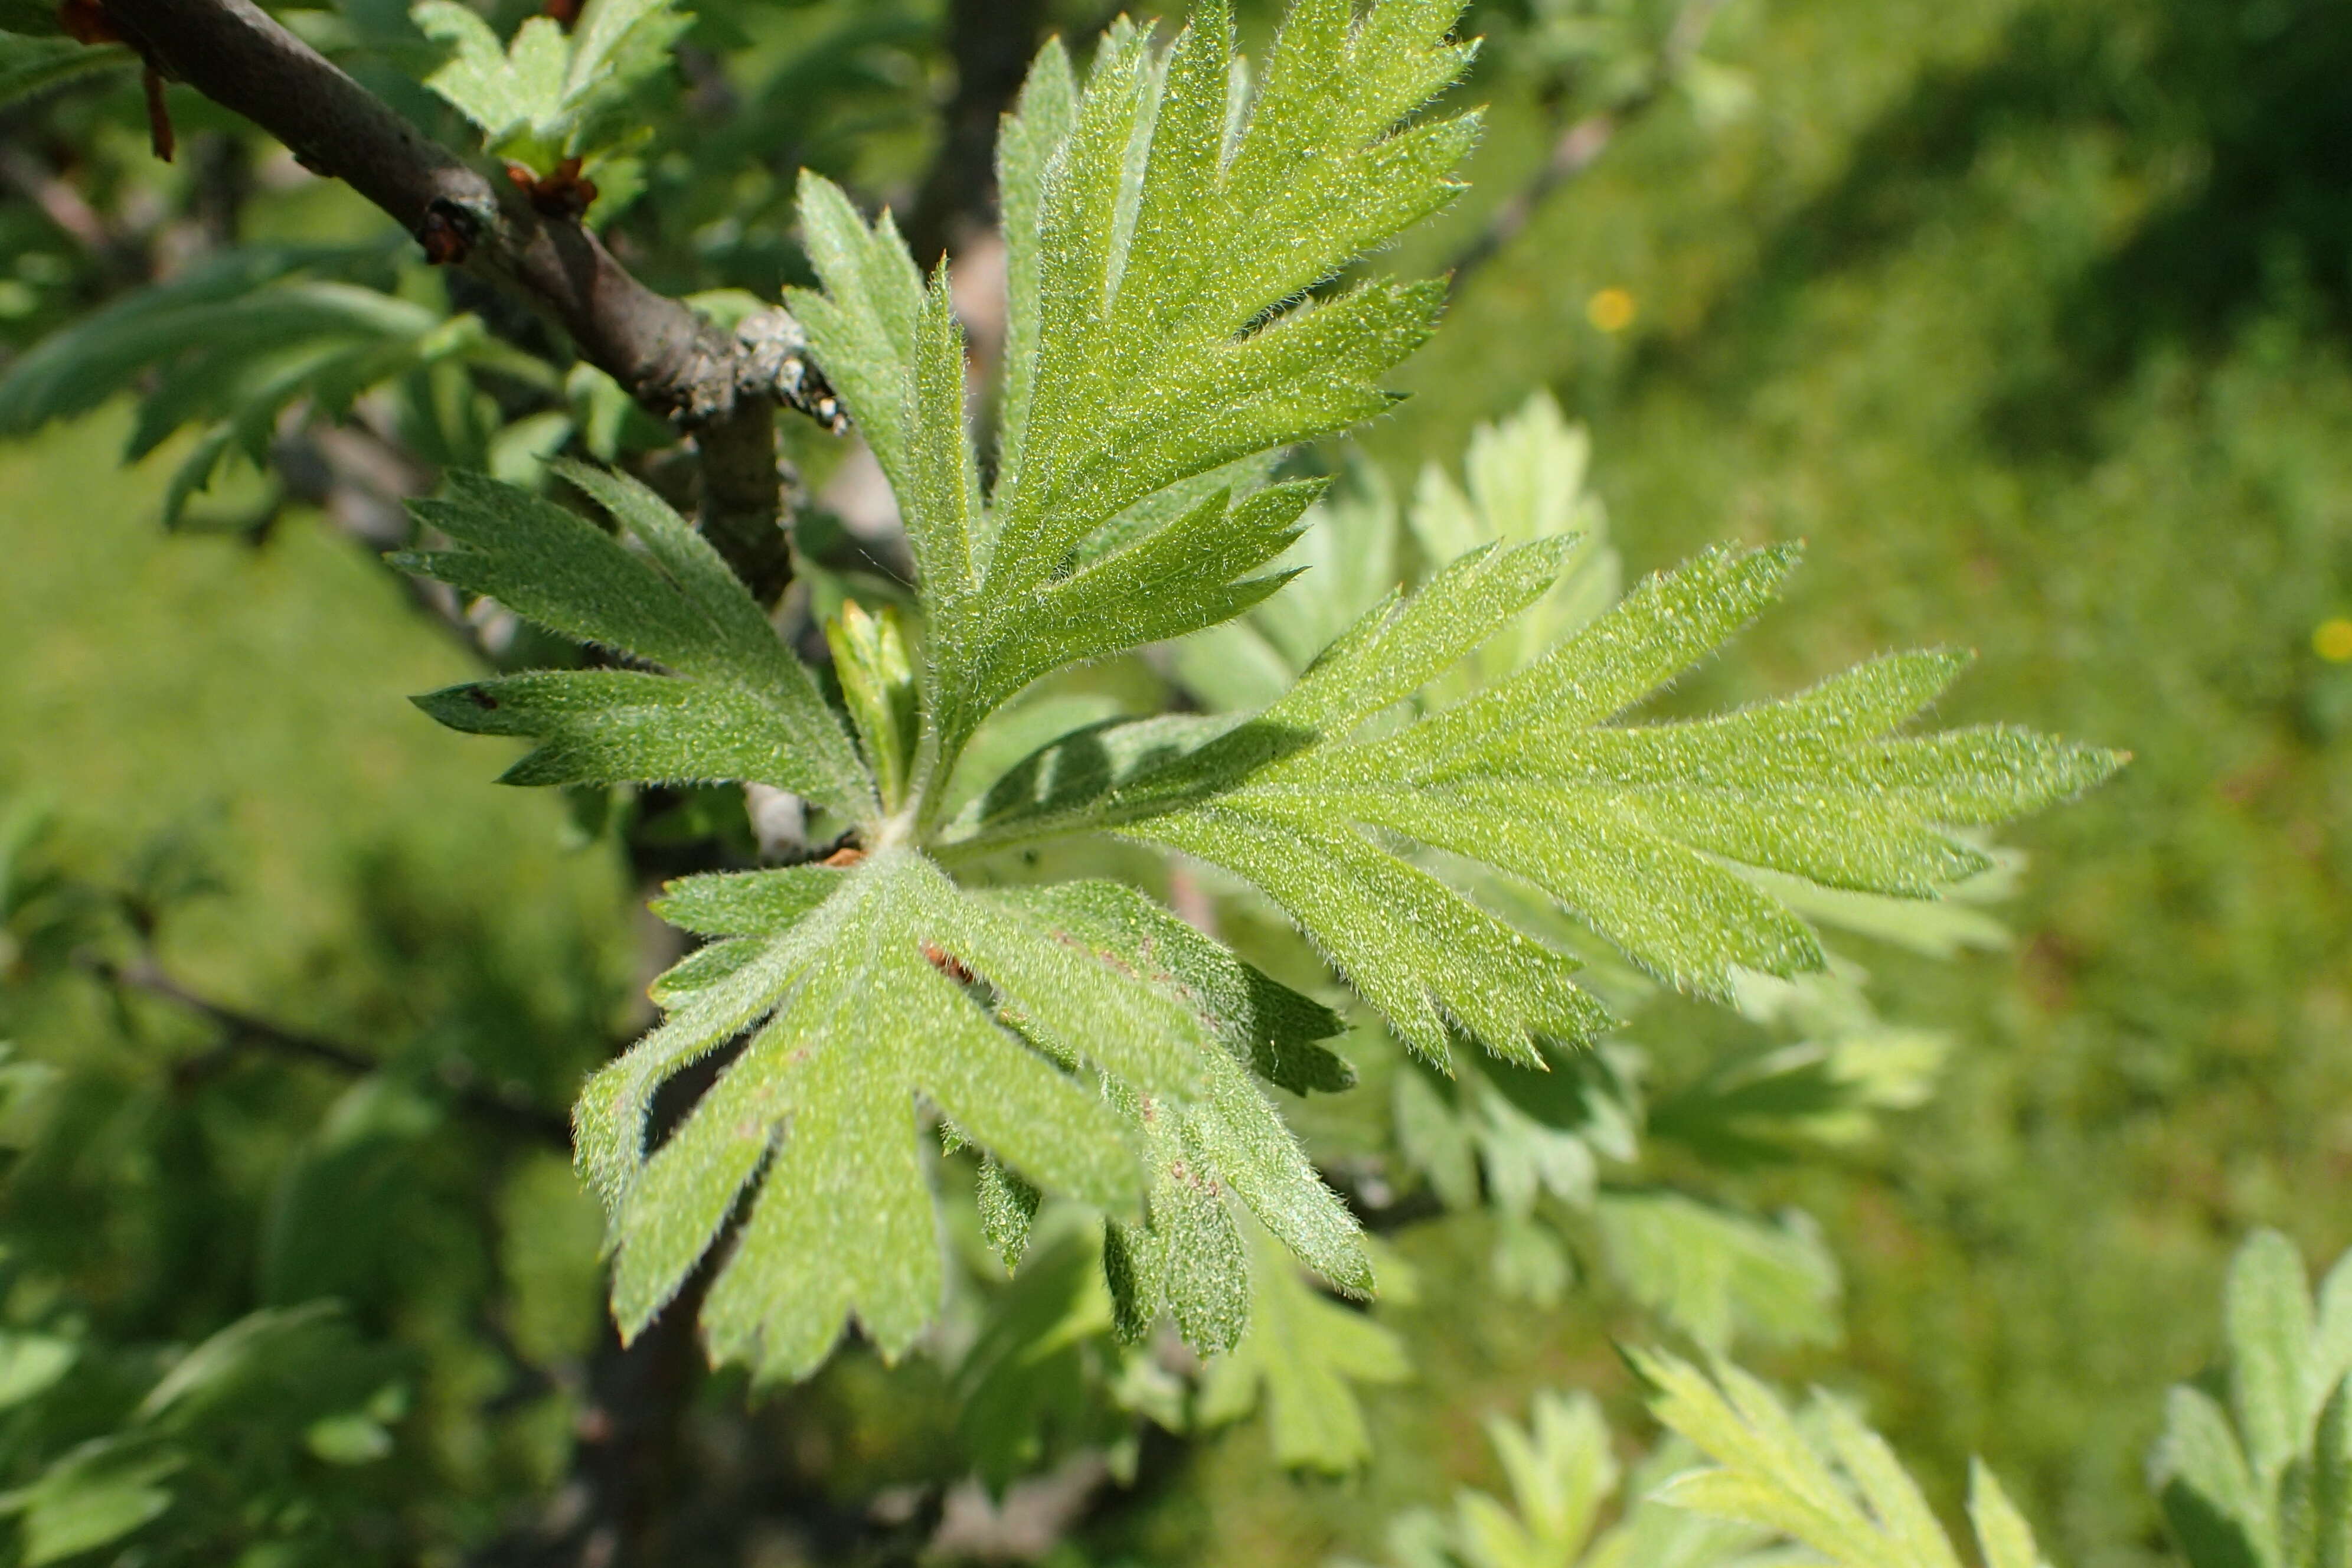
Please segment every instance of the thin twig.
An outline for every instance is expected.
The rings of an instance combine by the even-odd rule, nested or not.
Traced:
[[[0,183],[37,206],[49,222],[109,272],[119,276],[143,275],[146,269],[138,241],[116,232],[108,222],[68,180],[46,167],[20,144],[0,140]]]
[[[223,1031],[225,1039],[210,1058],[197,1058],[197,1073],[239,1049],[250,1047],[356,1079],[382,1071],[386,1065],[381,1058],[344,1044],[285,1027],[203,996],[164,973],[152,959],[144,957],[126,966],[87,953],[79,959],[84,968],[110,984],[162,999],[206,1020]],[[569,1152],[571,1131],[567,1119],[516,1097],[486,1089],[462,1080],[448,1085],[453,1103],[466,1114]]]
[[[1727,0],[1686,0],[1662,46],[1655,67],[1640,90],[1612,108],[1586,114],[1566,126],[1555,139],[1549,157],[1527,184],[1500,205],[1478,236],[1457,255],[1451,265],[1449,289],[1458,293],[1465,280],[1520,233],[1547,197],[1560,185],[1580,176],[1600,158],[1625,126],[1658,102],[1704,42],[1715,16]]]

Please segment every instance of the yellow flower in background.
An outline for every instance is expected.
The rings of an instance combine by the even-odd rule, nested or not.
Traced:
[[[2352,662],[2352,617],[2336,616],[2322,622],[2313,632],[2312,647],[2320,658],[2333,663]]]
[[[1625,289],[1612,286],[1600,289],[1591,295],[1587,303],[1586,313],[1591,324],[1603,332],[1615,333],[1631,325],[1638,312],[1634,296]]]

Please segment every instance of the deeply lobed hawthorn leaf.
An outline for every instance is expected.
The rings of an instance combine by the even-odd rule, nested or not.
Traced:
[[[1408,724],[1359,734],[1363,721],[1421,689],[1551,588],[1567,544],[1558,537],[1463,557],[1413,595],[1376,607],[1340,637],[1287,695],[1250,720],[1153,721],[1069,737],[1025,763],[973,806],[949,835],[974,850],[1091,826],[1186,852],[1244,876],[1272,897],[1418,1052],[1440,1063],[1456,1029],[1508,1059],[1536,1063],[1535,1035],[1590,1040],[1607,1015],[1574,981],[1575,962],[1485,910],[1397,848],[1407,842],[1483,865],[1542,889],[1669,984],[1726,998],[1739,969],[1785,974],[1822,964],[1811,928],[1745,868],[1866,891],[1929,899],[1990,864],[1951,828],[2003,820],[2090,786],[2118,764],[2114,753],[1997,727],[1912,737],[1899,731],[1967,663],[1949,652],[1888,656],[1789,698],[1702,721],[1622,723],[1624,713],[1733,635],[1769,602],[1796,557],[1793,549],[1718,550],[1643,584],[1610,612],[1504,680]]]
[[[1370,1455],[1368,1429],[1352,1385],[1397,1384],[1411,1375],[1402,1342],[1370,1318],[1317,1291],[1287,1260],[1272,1238],[1253,1230],[1254,1263],[1248,1331],[1233,1349],[1209,1363],[1202,1385],[1195,1418],[1205,1427],[1240,1418],[1265,1401],[1276,1460],[1284,1466],[1342,1473],[1359,1467]]]
[[[1797,697],[1692,724],[1627,724],[1627,710],[1721,644],[1773,595],[1790,552],[1718,552],[1641,590],[1475,695],[1404,722],[1370,721],[1423,694],[1534,605],[1539,627],[1580,625],[1558,585],[1579,548],[1523,493],[1549,481],[1560,432],[1546,426],[1473,487],[1486,544],[1356,618],[1287,690],[1254,714],[1171,714],[1067,733],[993,780],[954,776],[977,725],[1042,675],[1231,619],[1277,590],[1315,487],[1269,482],[1273,452],[1385,407],[1375,381],[1426,332],[1438,291],[1374,283],[1315,297],[1340,268],[1446,200],[1472,121],[1408,121],[1465,64],[1451,0],[1305,0],[1286,21],[1255,97],[1241,91],[1225,8],[1207,5],[1161,58],[1132,26],[1110,31],[1081,89],[1057,48],[1043,55],[1004,137],[1012,351],[989,485],[966,418],[966,358],[943,275],[922,279],[887,216],[870,226],[823,180],[803,181],[807,247],[824,288],[793,301],[895,490],[919,578],[912,667],[848,637],[843,686],[868,752],[701,537],[634,481],[561,468],[620,528],[462,476],[419,516],[457,544],[405,562],[635,665],[477,681],[422,700],[445,723],[538,740],[516,782],[748,780],[799,792],[847,824],[865,863],[676,889],[664,912],[715,940],[656,984],[666,1022],[593,1083],[579,1107],[581,1163],[614,1210],[615,1311],[633,1332],[666,1303],[757,1186],[703,1311],[712,1350],[783,1377],[814,1368],[849,1318],[895,1354],[936,1306],[940,1265],[916,1121],[926,1103],[980,1152],[988,1240],[1014,1256],[1043,1192],[1105,1205],[1116,1303],[1131,1333],[1166,1306],[1190,1337],[1249,1366],[1268,1301],[1292,1331],[1316,1318],[1288,1255],[1349,1293],[1371,1285],[1353,1226],[1252,1079],[1336,1088],[1346,1072],[1315,1045],[1332,1023],[1131,892],[1101,887],[960,891],[946,870],[1037,839],[1107,830],[1223,865],[1265,889],[1429,1061],[1460,1033],[1537,1073],[1542,1041],[1587,1041],[1607,1018],[1568,956],[1465,895],[1447,868],[1540,889],[1671,981],[1722,994],[1735,970],[1790,971],[1820,962],[1810,929],[1754,877],[1927,897],[1983,862],[1949,827],[2005,816],[2096,779],[2115,759],[2002,730],[1916,739],[1895,733],[1958,668],[1948,655],[1887,658]],[[1301,1453],[1353,1452],[1324,1374],[1265,1363],[1296,1396]],[[749,1035],[682,1126],[649,1149],[651,1097],[665,1080]],[[1376,1331],[1354,1317],[1330,1332],[1377,1373]]]
[[[667,1022],[590,1083],[577,1111],[580,1161],[614,1213],[614,1313],[632,1334],[662,1308],[713,1240],[744,1187],[765,1167],[759,1195],[711,1288],[702,1319],[715,1356],[747,1361],[764,1377],[803,1376],[823,1361],[851,1314],[887,1355],[902,1352],[936,1312],[943,1283],[936,1222],[917,1122],[919,1093],[971,1139],[1040,1186],[1129,1213],[1139,1209],[1142,1179],[1124,1129],[1094,1095],[1001,1026],[931,955],[946,951],[982,963],[1003,943],[1002,931],[917,854],[889,849],[845,872],[815,869],[688,882],[662,905],[665,915],[691,928],[742,932],[691,956],[664,982]],[[991,978],[1138,1077],[1165,1089],[1188,1082],[1184,1022],[1140,990],[1060,985],[1084,962],[1045,952],[1019,976],[997,968]],[[652,1093],[668,1075],[755,1024],[758,1032],[679,1128],[649,1155],[644,1148]]]
[[[1960,1559],[1921,1493],[1881,1437],[1841,1403],[1819,1398],[1812,1421],[1801,1426],[1766,1385],[1733,1366],[1718,1365],[1713,1377],[1669,1353],[1635,1351],[1628,1358],[1652,1388],[1651,1411],[1662,1424],[1696,1447],[1713,1464],[1670,1479],[1654,1496],[1672,1505],[1782,1535],[1816,1553],[1832,1568],[1960,1568]],[[2042,1568],[2031,1531],[1989,1470],[1979,1464],[1973,1468],[1969,1509],[1986,1568]]]
[[[498,601],[551,629],[648,659],[671,672],[667,677],[632,671],[535,672],[456,686],[418,700],[440,721],[474,732],[533,736],[546,742],[508,775],[515,783],[710,780],[755,780],[791,789],[854,817],[875,808],[873,787],[840,721],[824,703],[809,671],[781,642],[756,605],[705,539],[644,486],[623,476],[563,462],[553,470],[593,499],[644,547],[639,552],[556,503],[464,473],[451,475],[448,499],[413,503],[420,521],[450,536],[460,548],[395,555],[397,563]]]
[[[703,1319],[715,1354],[744,1360],[769,1376],[801,1376],[823,1359],[849,1313],[890,1354],[903,1350],[936,1310],[942,1285],[929,1185],[918,1152],[917,1094],[988,1153],[996,1184],[1065,1194],[1106,1206],[1155,1242],[1181,1218],[1167,1197],[1168,1161],[1151,1177],[1137,1156],[1153,1142],[1138,1105],[1157,1106],[1230,1231],[1222,1188],[1277,1227],[1297,1254],[1345,1286],[1370,1286],[1352,1219],[1314,1173],[1244,1065],[1263,1058],[1296,1082],[1340,1082],[1345,1068],[1311,1042],[1338,1029],[1328,1014],[1258,975],[1125,887],[1085,883],[989,893],[959,890],[919,853],[894,848],[845,870],[817,866],[675,883],[656,909],[673,922],[719,940],[691,955],[659,983],[666,1023],[591,1083],[577,1113],[582,1167],[614,1211],[614,1310],[626,1332],[639,1330],[674,1294],[764,1164],[761,1194],[712,1288]],[[676,1132],[647,1152],[651,1096],[669,1076],[750,1028],[753,1037]],[[1111,1103],[1065,1068],[1113,1074]],[[1195,1317],[1185,1325],[1213,1344],[1239,1333]]]
[[[1453,168],[1475,137],[1475,116],[1410,127],[1404,120],[1462,70],[1469,51],[1446,38],[1459,5],[1386,0],[1358,19],[1344,2],[1312,0],[1288,16],[1232,146],[1232,20],[1224,5],[1203,5],[1160,61],[1143,31],[1123,26],[1108,33],[1081,91],[1058,45],[1041,55],[1002,142],[1009,259],[1008,355],[994,487],[983,500],[962,410],[961,345],[940,277],[922,285],[887,216],[869,228],[825,181],[804,176],[801,209],[823,290],[792,296],[816,354],[864,428],[899,499],[931,624],[926,692],[935,728],[931,765],[946,772],[985,714],[1045,672],[1227,620],[1279,586],[1281,574],[1249,575],[1290,545],[1311,488],[1202,495],[1157,526],[1114,527],[1132,508],[1242,458],[1350,425],[1388,405],[1372,382],[1424,338],[1443,296],[1437,286],[1363,285],[1326,300],[1297,301],[1304,291],[1451,198]],[[1099,554],[1087,546],[1108,529],[1129,542]]]

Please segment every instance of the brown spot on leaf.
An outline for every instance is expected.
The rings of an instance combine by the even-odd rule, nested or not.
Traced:
[[[936,944],[926,942],[922,947],[923,955],[935,968],[960,984],[968,985],[973,984],[975,977],[972,971],[960,960]]]

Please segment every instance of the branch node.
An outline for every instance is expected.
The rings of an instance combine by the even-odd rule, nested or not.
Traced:
[[[452,198],[436,198],[429,205],[415,236],[430,265],[462,266],[480,240],[481,226],[476,216]]]
[[[790,312],[779,307],[756,312],[740,321],[734,331],[738,355],[735,390],[738,395],[769,398],[810,416],[835,436],[846,434],[849,425],[848,416],[822,373],[808,357],[804,330]]]

